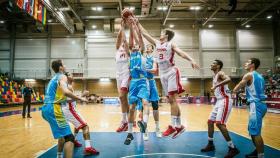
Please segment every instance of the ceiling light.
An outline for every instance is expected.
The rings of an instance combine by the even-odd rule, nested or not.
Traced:
[[[48,19],[48,23],[54,22],[53,21],[53,19]]]
[[[200,10],[202,8],[199,6],[192,6],[191,5],[190,10]]]
[[[208,27],[209,28],[213,28],[215,26],[213,24],[209,24]]]
[[[181,81],[188,81],[187,77],[181,77]]]
[[[247,28],[250,28],[252,26],[248,24],[244,26]]]
[[[158,6],[157,9],[158,10],[166,11],[168,8],[167,6]]]
[[[196,10],[200,10],[202,8],[200,6],[196,6],[195,9]]]
[[[102,11],[104,9],[101,7],[97,7],[96,10],[98,11]]]
[[[25,79],[26,82],[35,82],[37,80],[33,79]]]
[[[174,24],[170,24],[169,27],[170,28],[174,28],[175,25]]]
[[[0,20],[0,24],[4,24],[5,22],[6,21]]]
[[[135,9],[135,7],[133,6],[128,6],[130,7],[125,7],[125,9],[130,9],[128,10],[134,11]]]
[[[99,81],[102,82],[109,82],[110,80],[110,78],[100,78]]]
[[[272,18],[272,15],[269,15],[265,18],[270,19]]]
[[[162,7],[162,10],[166,11],[168,8],[169,7],[166,6]]]
[[[92,25],[92,28],[95,29],[98,27],[96,25]]]

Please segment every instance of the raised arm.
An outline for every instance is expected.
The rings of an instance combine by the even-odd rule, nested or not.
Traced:
[[[145,49],[144,44],[143,37],[142,36],[142,32],[137,25],[138,24],[134,24],[133,22],[134,28],[134,32],[136,33],[135,38],[136,36],[137,35],[140,49],[139,48],[140,52],[144,53],[142,52],[144,52],[144,47]]]
[[[186,52],[182,50],[173,43],[172,44],[172,49],[181,57],[191,62],[192,68],[195,69],[199,69],[199,65],[195,62],[193,58],[190,57],[192,56],[189,56]]]
[[[144,37],[145,38],[151,43],[151,44],[156,45],[156,42],[157,40],[151,36],[143,26],[138,22],[137,21],[137,25]]]
[[[124,35],[123,37],[124,32],[123,34],[124,30],[124,24],[122,20],[121,25],[121,27],[118,34],[117,38],[116,47],[117,51],[119,49],[123,41]]]
[[[233,90],[233,93],[237,93],[239,89],[240,89],[246,86],[246,84],[252,80],[252,76],[251,73],[248,73],[244,75],[241,81],[237,84]]]

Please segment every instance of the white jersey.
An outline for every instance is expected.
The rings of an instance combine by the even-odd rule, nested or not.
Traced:
[[[174,56],[175,52],[172,49],[171,42],[166,42],[161,44],[158,40],[158,42],[156,42],[156,51],[157,55],[156,60],[157,61],[160,73],[164,73],[171,69],[175,64],[174,61]]]
[[[228,84],[226,84],[221,86],[220,86],[215,89],[214,94],[217,99],[223,99],[227,97],[231,97],[230,90],[228,87]],[[218,74],[216,74],[213,78],[213,87],[217,85],[218,83],[219,85],[218,78]]]
[[[118,78],[121,74],[122,75],[129,73],[129,57],[126,51],[122,45],[117,51],[116,54],[116,74]]]

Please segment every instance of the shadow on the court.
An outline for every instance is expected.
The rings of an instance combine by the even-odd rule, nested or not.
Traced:
[[[201,154],[200,149],[206,145],[208,136],[206,131],[199,132],[186,132],[179,137],[175,139],[167,138],[157,138],[154,133],[149,133],[149,141],[143,141],[141,133],[134,133],[134,138],[135,138],[129,146],[123,144],[126,137],[127,133],[102,132],[98,133],[91,133],[91,137],[93,141],[94,147],[100,151],[100,155],[96,156],[87,156],[87,157],[110,158],[176,158],[198,158],[213,157],[222,158],[226,154],[228,149],[227,144],[223,138],[220,132],[215,132],[214,141],[216,148],[216,152],[202,153]],[[244,137],[231,132],[230,134],[235,144],[240,150],[240,154],[235,158],[244,158],[244,155],[250,152],[254,149],[252,144],[250,140]],[[270,158],[280,158],[280,151],[265,145],[265,157]],[[55,158],[57,151],[57,145],[42,154],[39,158]],[[83,158],[83,147],[80,148],[75,148],[74,154],[74,158]],[[78,140],[83,143],[82,133],[78,133]]]

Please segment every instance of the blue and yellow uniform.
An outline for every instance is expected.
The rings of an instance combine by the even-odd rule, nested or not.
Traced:
[[[144,64],[142,55],[139,51],[137,52],[132,52],[130,56],[130,62],[129,66],[131,79],[129,89],[129,103],[130,105],[135,104],[137,104],[138,100],[143,99],[144,99],[148,101],[149,97],[149,92],[147,84],[146,73],[145,68],[145,64]]]
[[[156,101],[160,100],[159,99],[158,90],[157,91],[156,81],[154,79],[154,74],[150,73],[151,72],[146,72],[146,76],[148,80],[150,93],[149,100],[147,100],[151,102]],[[147,55],[146,58],[146,63],[145,68],[148,69],[153,69],[154,59],[152,56]]]
[[[265,87],[265,82],[262,76],[258,72],[254,71],[252,73],[253,80],[251,84],[252,85],[246,86],[246,96],[247,100],[250,104],[250,114],[249,119],[248,130],[250,135],[257,136],[261,134],[262,122],[262,120],[267,111],[267,106],[264,102],[266,98],[266,96],[264,93]]]
[[[45,120],[49,122],[54,138],[56,139],[61,138],[70,134],[71,134],[71,130],[69,124],[68,124],[62,111],[61,104],[66,104],[67,100],[67,97],[63,94],[62,90],[59,86],[59,82],[63,75],[62,73],[56,73],[55,75],[50,81],[46,90],[44,104],[42,108],[42,115]]]

